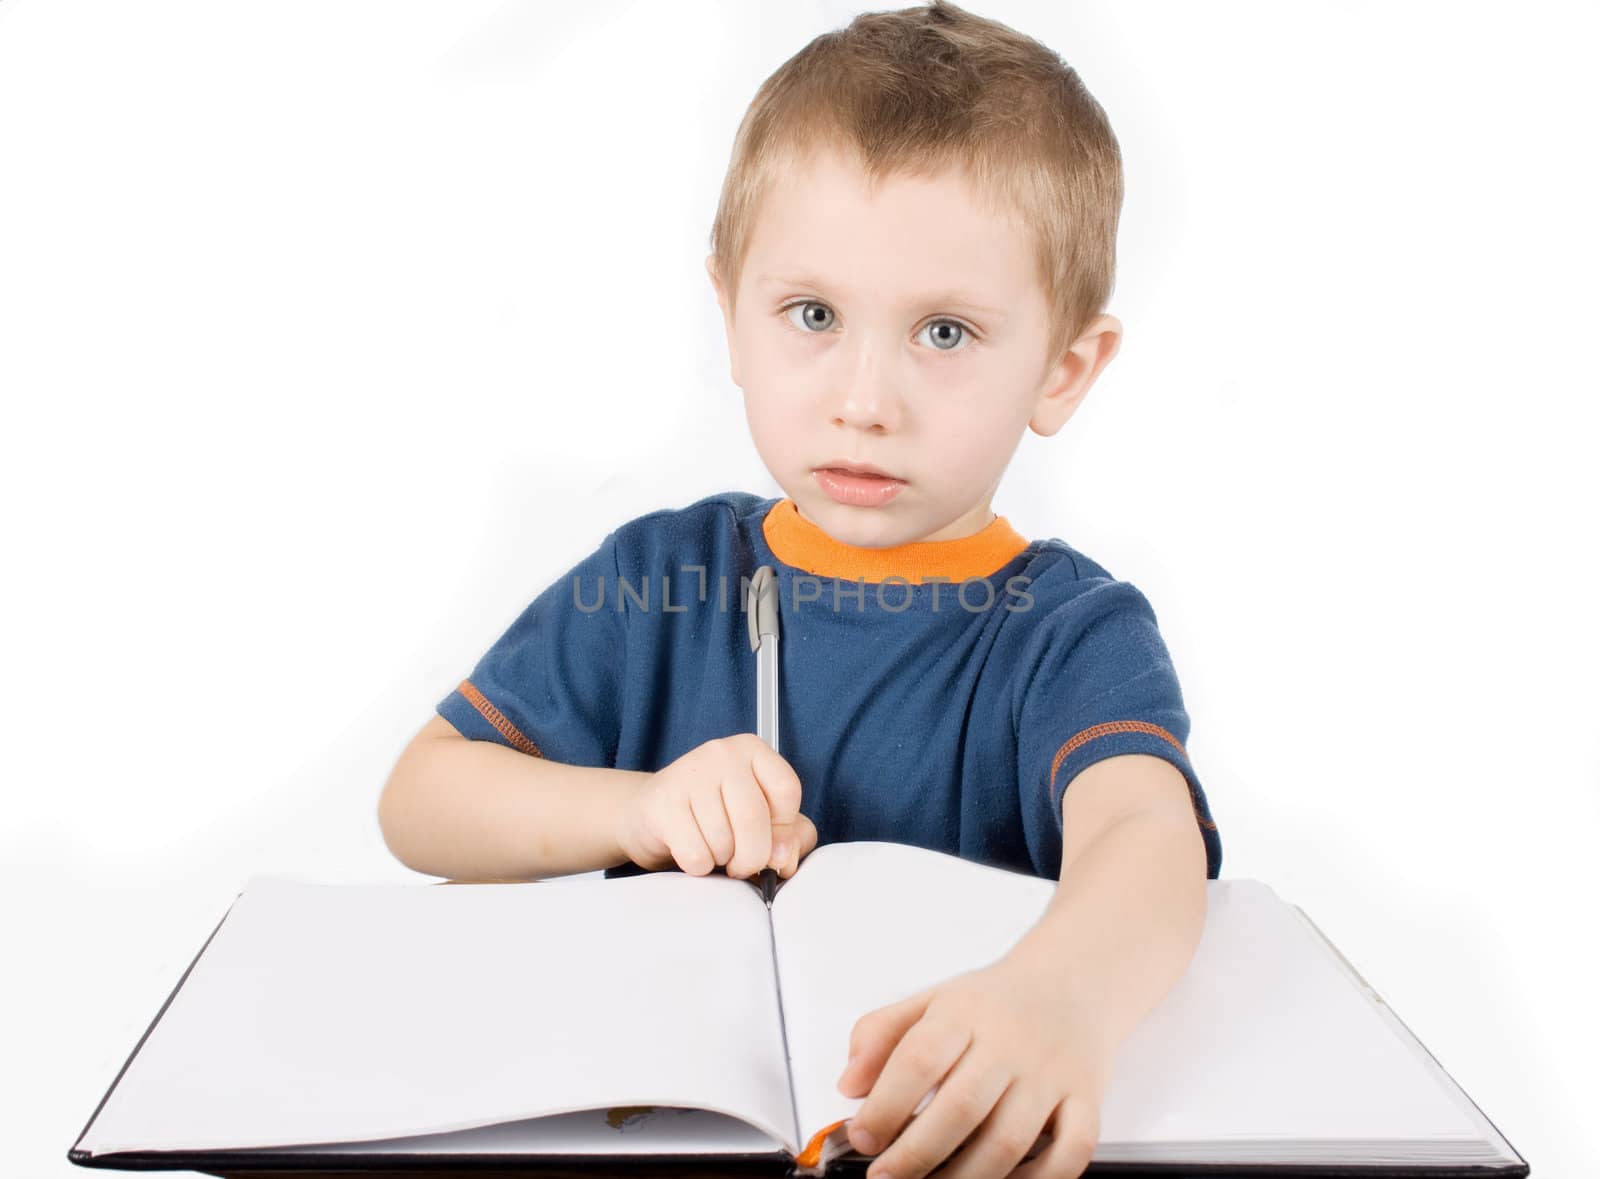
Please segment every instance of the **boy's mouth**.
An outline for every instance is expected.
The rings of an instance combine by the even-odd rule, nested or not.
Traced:
[[[813,476],[824,491],[838,502],[851,506],[878,507],[888,503],[905,485],[905,481],[866,465],[845,467],[837,466],[820,467],[813,470]]]
[[[873,464],[854,462],[842,459],[830,461],[820,466],[817,470],[834,470],[848,475],[875,476],[887,478],[896,478]]]

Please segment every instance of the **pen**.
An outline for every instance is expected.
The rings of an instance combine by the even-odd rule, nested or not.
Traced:
[[[749,584],[746,601],[747,623],[751,647],[757,654],[756,703],[758,735],[776,751],[779,747],[778,718],[778,682],[779,592],[775,573],[771,566],[761,565]],[[778,888],[779,878],[775,869],[766,866],[760,874],[760,889],[769,908]]]

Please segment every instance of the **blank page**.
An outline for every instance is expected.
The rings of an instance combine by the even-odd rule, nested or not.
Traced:
[[[1202,940],[1183,978],[1122,1044],[1105,1099],[1097,1160],[1169,1158],[1149,1144],[1166,1143],[1192,1158],[1327,1158],[1329,1140],[1470,1142],[1481,1138],[1475,1123],[1294,912],[1266,884],[1252,880],[1208,880],[1208,915]],[[842,1097],[834,1084],[846,1061],[850,1029],[859,1017],[949,977],[999,959],[1045,913],[1058,883],[895,843],[859,842],[819,847],[773,901],[773,922],[802,1137],[855,1113],[864,1099]],[[1319,1144],[1307,1152],[1286,1145],[1286,1139]]]
[[[128,1150],[201,1150],[363,1141],[458,1130],[577,1110],[621,1106],[695,1106],[745,1119],[780,1145],[794,1137],[766,906],[748,881],[665,872],[625,878],[461,885],[322,885],[266,876],[252,877],[77,1146],[96,1154]]]
[[[1330,1142],[1478,1140],[1480,1134],[1410,1045],[1397,1034],[1316,935],[1266,883],[1253,880],[1209,881],[1207,926],[1193,961],[1170,995],[1134,1030],[1120,1052],[1102,1129],[1112,1142],[1294,1139],[1308,1145],[1302,1150],[1269,1147],[1269,1157],[1286,1161],[1327,1159]],[[1260,1159],[1260,1151],[1244,1150],[1236,1158]]]

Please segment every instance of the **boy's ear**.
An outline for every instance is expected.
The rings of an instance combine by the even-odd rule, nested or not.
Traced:
[[[715,254],[708,254],[705,260],[706,269],[715,291],[718,304],[722,314],[728,349],[731,378],[734,384],[742,389],[742,385],[739,381],[737,359],[734,344],[734,329],[732,311],[728,304],[727,293],[716,272],[714,265]]]
[[[1048,371],[1037,395],[1034,413],[1029,422],[1030,428],[1042,436],[1052,436],[1061,428],[1076,410],[1100,373],[1120,349],[1124,327],[1116,317],[1103,314],[1091,321],[1063,355],[1062,360]]]

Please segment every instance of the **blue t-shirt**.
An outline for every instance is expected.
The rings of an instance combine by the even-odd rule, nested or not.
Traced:
[[[839,542],[800,514],[793,500],[729,491],[629,520],[528,605],[436,710],[462,734],[570,764],[655,772],[709,739],[756,730],[756,664],[742,602],[758,566],[772,565],[779,588],[779,751],[801,779],[803,811],[816,826],[819,842],[883,840],[911,844],[1057,880],[1062,852],[1061,793],[1079,771],[1108,756],[1139,752],[1169,760],[1186,778],[1206,848],[1208,879],[1219,877],[1222,847],[1201,785],[1184,747],[1190,725],[1172,663],[1145,596],[1057,538],[1028,542],[1001,515],[970,537],[871,549]],[[626,863],[606,870],[607,878],[643,871]]]

